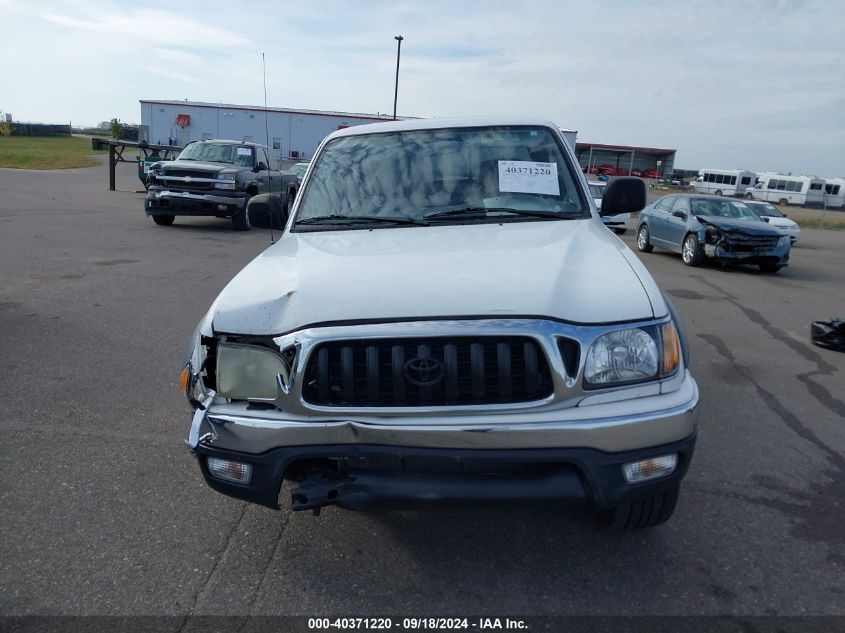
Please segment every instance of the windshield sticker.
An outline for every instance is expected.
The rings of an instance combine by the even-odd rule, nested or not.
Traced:
[[[553,163],[521,161],[506,161],[498,160],[499,192],[560,195],[557,164]]]
[[[238,147],[237,150],[237,155],[240,156],[251,156],[251,150],[248,148],[242,147]]]
[[[741,202],[733,201],[732,203],[735,207],[743,209],[746,206]]]

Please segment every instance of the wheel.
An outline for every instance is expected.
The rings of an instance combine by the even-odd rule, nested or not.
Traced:
[[[773,274],[778,272],[782,267],[781,265],[769,263],[764,263],[759,265],[760,270],[765,273]]]
[[[753,199],[753,195],[750,193],[746,193],[744,197],[747,199]]]
[[[637,235],[637,246],[639,251],[646,253],[651,253],[654,248],[650,242],[649,233],[647,225],[644,224],[639,227]]]
[[[624,235],[627,231],[627,229],[623,228],[614,228],[613,231],[618,235]]]
[[[704,258],[701,247],[696,236],[691,233],[685,237],[682,248],[682,257],[683,261],[686,265],[695,267],[699,265],[703,262]]]
[[[172,225],[175,219],[175,215],[152,215],[153,220],[157,225],[166,226]]]
[[[249,231],[252,227],[248,211],[248,203],[251,196],[247,196],[244,201],[242,210],[232,216],[232,222],[235,230],[244,231]]]
[[[783,198],[779,200],[779,205],[783,206],[787,206],[788,204],[788,200],[784,198]]]
[[[715,193],[716,196],[722,196],[723,194],[722,190],[716,190]]]
[[[638,529],[656,526],[666,522],[674,512],[679,495],[679,487],[675,486],[660,493],[641,499],[623,504],[612,509],[597,513],[596,518],[603,524],[619,529]]]

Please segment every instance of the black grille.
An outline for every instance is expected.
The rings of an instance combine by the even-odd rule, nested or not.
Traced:
[[[776,247],[778,242],[778,236],[760,236],[744,234],[730,234],[725,241],[725,246],[727,250],[737,252],[771,249]]]
[[[216,173],[202,170],[196,170],[172,168],[173,169],[165,169],[161,175],[168,176],[199,178],[216,178]]]
[[[188,182],[180,179],[189,178],[198,178],[207,179],[216,177],[216,173],[198,170],[176,169],[170,169],[162,173],[162,181],[169,189],[179,191],[192,191],[209,190],[213,188],[213,183],[205,182]],[[177,176],[180,180],[170,179]]]
[[[543,351],[535,340],[525,337],[455,337],[451,338],[392,339],[329,342],[318,345],[310,355],[306,369],[303,393],[306,402],[324,406],[440,406],[534,401],[549,396],[553,389],[549,366]]]

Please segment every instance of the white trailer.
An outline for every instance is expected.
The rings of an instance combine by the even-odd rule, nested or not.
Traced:
[[[767,201],[783,205],[824,206],[824,190],[825,180],[814,176],[793,176],[770,172],[766,172],[758,175],[757,184],[747,192],[746,196],[754,199]]]
[[[834,178],[830,179],[825,179],[825,193],[824,204],[828,207],[841,207],[845,206],[845,178]]]
[[[748,170],[730,169],[700,169],[698,178],[691,184],[696,192],[710,194],[742,197],[746,195],[747,190],[754,186],[757,177],[756,173]]]

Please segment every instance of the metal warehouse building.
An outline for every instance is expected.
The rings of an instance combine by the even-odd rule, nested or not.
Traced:
[[[643,171],[654,169],[662,176],[673,174],[676,150],[672,149],[601,144],[596,143],[578,142],[575,151],[583,171],[593,166],[611,165],[618,170],[622,169],[629,174],[636,169]]]
[[[278,151],[280,157],[293,160],[310,159],[324,137],[335,130],[357,125],[392,119],[391,115],[384,115],[291,109],[271,107],[266,108],[266,129],[265,124],[265,108],[257,106],[164,100],[141,100],[141,134],[149,143],[183,146],[192,141],[215,138],[257,142],[264,144],[267,140],[269,129],[269,146]]]

